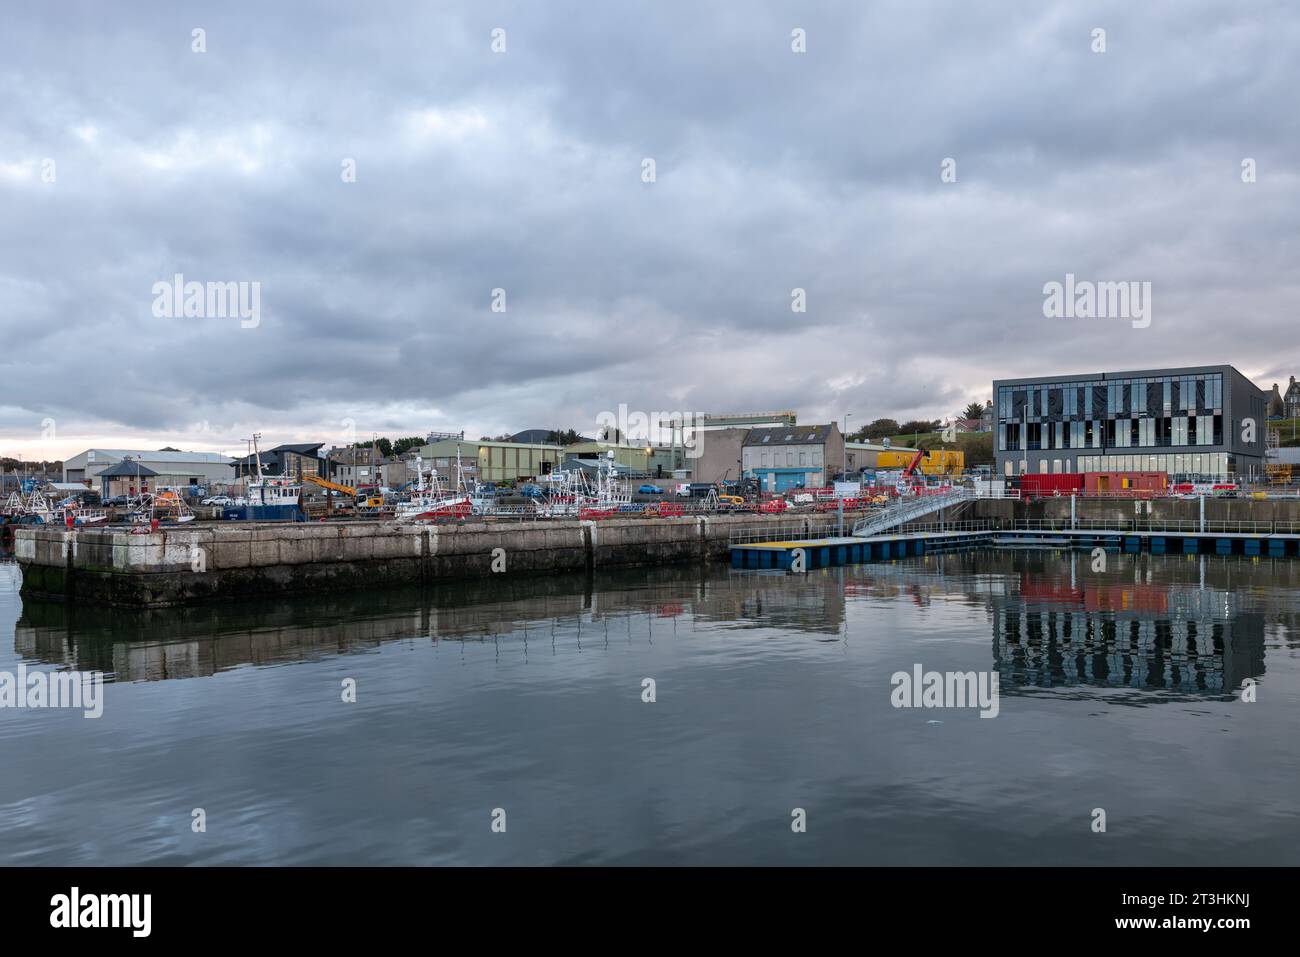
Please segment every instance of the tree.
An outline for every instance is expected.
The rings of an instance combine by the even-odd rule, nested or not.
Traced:
[[[606,442],[617,444],[622,442],[622,432],[616,427],[607,425],[602,430],[601,435],[601,439]]]
[[[368,441],[354,443],[352,447],[360,449],[369,449],[375,447],[383,458],[387,458],[393,454],[393,447],[391,441],[385,437],[380,437],[377,441],[367,440]]]
[[[582,437],[573,429],[565,430],[553,430],[548,433],[546,439],[547,443],[561,445],[571,445],[582,441]]]
[[[400,456],[413,449],[417,449],[426,444],[425,438],[417,436],[399,438],[392,446],[394,454]]]
[[[900,434],[899,423],[895,420],[887,418],[880,418],[863,427],[857,434],[862,438],[876,439]]]
[[[978,419],[982,417],[985,406],[978,402],[971,402],[964,410],[961,417],[968,419]]]
[[[937,420],[912,420],[902,423],[898,433],[899,435],[927,433],[939,431],[941,427],[941,423]]]

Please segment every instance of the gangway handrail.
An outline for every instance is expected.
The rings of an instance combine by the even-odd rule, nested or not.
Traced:
[[[912,500],[905,499],[898,504],[889,507],[879,514],[864,518],[854,525],[852,533],[854,537],[864,537],[874,535],[904,523],[958,503],[971,500],[975,497],[973,491],[968,489],[954,489],[953,491],[932,495],[924,495]]]

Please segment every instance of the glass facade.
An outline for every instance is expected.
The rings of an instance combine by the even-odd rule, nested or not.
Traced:
[[[1069,381],[1000,386],[996,398],[997,423],[996,434],[997,450],[1010,456],[1005,470],[1025,472],[1027,456],[1013,469],[1016,452],[1061,453],[1060,457],[1045,455],[1035,471],[1164,471],[1176,476],[1226,476],[1231,462],[1227,452],[1211,452],[1207,447],[1224,445],[1223,374],[1215,373]]]

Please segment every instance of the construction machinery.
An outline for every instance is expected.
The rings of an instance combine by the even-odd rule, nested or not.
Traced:
[[[347,499],[349,507],[353,506],[360,510],[377,511],[386,503],[378,488],[358,488],[324,479],[316,475],[304,474],[303,480],[327,491],[326,504],[327,515],[333,511],[333,494],[337,493]]]
[[[332,492],[336,492],[351,497],[355,497],[357,492],[355,488],[343,484],[337,483],[309,474],[303,474],[303,480]]]

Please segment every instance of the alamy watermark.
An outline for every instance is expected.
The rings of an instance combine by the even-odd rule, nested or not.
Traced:
[[[924,672],[922,664],[917,663],[911,672],[899,671],[891,675],[891,705],[896,708],[980,708],[980,718],[996,718],[999,713],[999,675],[995,672]]]
[[[85,719],[100,718],[103,711],[103,673],[98,671],[87,672],[71,671],[48,672],[37,670],[29,672],[25,664],[20,663],[16,672],[0,671],[0,708],[62,708],[83,710]]]
[[[686,457],[692,459],[702,456],[705,432],[703,426],[704,418],[702,414],[677,411],[658,411],[644,412],[630,409],[626,403],[620,403],[617,412],[603,411],[596,416],[596,424],[599,431],[617,444],[627,446],[639,445],[652,441],[649,437],[651,429],[668,430],[673,433],[675,443],[683,449]]]
[[[260,281],[201,282],[185,280],[183,274],[177,272],[171,281],[159,281],[153,284],[152,291],[154,297],[152,311],[155,318],[239,318],[241,328],[256,328],[260,323]]]
[[[98,928],[112,928],[129,929],[136,938],[147,938],[151,932],[151,893],[103,894],[84,893],[74,885],[67,894],[56,894],[51,899],[50,927],[58,929]]]
[[[1148,281],[1104,281],[1076,280],[1074,273],[1067,273],[1064,282],[1050,281],[1043,286],[1043,315],[1048,318],[1091,318],[1131,320],[1133,328],[1147,328],[1152,322],[1152,284]]]

